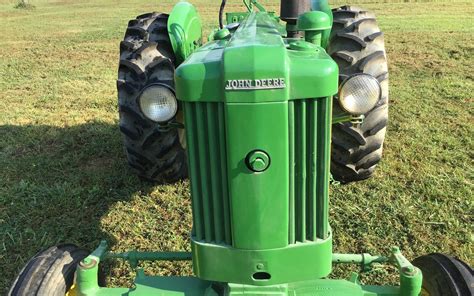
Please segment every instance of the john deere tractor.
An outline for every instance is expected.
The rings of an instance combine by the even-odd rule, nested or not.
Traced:
[[[123,134],[129,163],[143,179],[162,182],[169,182],[189,176],[191,183],[193,226],[190,238],[192,252],[110,252],[105,240],[91,253],[69,244],[55,246],[39,253],[28,262],[12,286],[10,295],[281,295],[337,296],[342,295],[472,295],[474,285],[472,268],[456,258],[437,253],[421,256],[410,263],[395,246],[388,256],[334,253],[332,247],[333,234],[328,219],[329,206],[328,201],[331,176],[344,183],[368,178],[380,160],[387,121],[388,95],[388,70],[383,36],[372,13],[359,8],[346,6],[331,10],[326,0],[301,1],[281,0],[280,16],[268,11],[255,0],[243,0],[246,12],[224,13],[226,1],[222,0],[219,13],[219,27],[203,42],[201,20],[194,6],[187,2],[178,2],[169,14],[159,13],[143,14],[130,21],[120,48],[120,63],[117,83],[120,113],[120,129]],[[362,285],[356,272],[348,279],[328,279],[334,264],[354,264],[368,272],[374,263],[395,265],[399,274],[399,285]],[[137,271],[133,287],[108,288],[99,285],[99,267],[107,259],[124,259]],[[150,276],[138,267],[140,260],[192,260],[194,276]]]
[[[227,102],[263,102],[286,101],[303,98],[310,89],[333,88],[332,92],[350,77],[360,74],[369,74],[356,78],[347,86],[347,90],[356,88],[360,91],[373,92],[370,97],[364,96],[369,102],[339,104],[335,93],[331,95],[336,101],[332,122],[331,174],[339,181],[346,182],[361,180],[370,177],[381,157],[388,116],[388,71],[383,36],[372,13],[355,7],[342,7],[332,11],[325,1],[281,1],[281,16],[278,20],[273,13],[269,13],[257,2],[244,2],[250,12],[260,16],[266,14],[265,24],[278,32],[281,38],[276,41],[281,51],[270,57],[263,54],[247,61],[251,64],[246,69],[243,58],[239,56],[232,60],[251,74],[239,76],[235,79],[225,78],[230,69],[226,68],[219,73],[224,89],[229,80],[249,80],[285,78],[285,87],[264,84],[265,91],[238,86],[221,93],[202,84],[198,89],[185,90],[193,93],[193,98],[199,95],[201,99],[181,100],[179,82],[174,79],[175,70],[193,53],[199,48],[198,54],[210,46],[226,46],[240,27],[244,27],[247,14],[227,13],[227,25],[223,26],[221,8],[220,29],[210,36],[211,43],[202,48],[201,21],[196,12],[188,15],[188,10],[195,10],[188,4],[178,4],[170,15],[157,13],[145,14],[130,21],[120,48],[120,65],[118,79],[120,118],[120,129],[124,137],[124,142],[129,166],[143,179],[156,182],[171,182],[189,175],[186,147],[184,107],[186,101],[227,101],[224,97],[231,90],[231,96],[242,97],[253,89],[252,97],[262,94],[268,99],[233,99]],[[283,70],[285,74],[261,72],[278,70],[268,67],[279,61],[282,68],[285,63],[297,60],[291,56],[314,51],[324,55],[329,54],[338,67],[337,80],[321,70],[322,64],[307,64],[311,71],[306,74],[307,68],[300,69],[309,77],[309,82],[293,75],[298,67],[289,65]],[[258,43],[256,38],[268,38],[277,33],[259,30],[252,38],[256,40],[242,54],[261,48],[264,52],[270,44],[262,39]],[[210,91],[215,99],[203,98],[200,90]],[[231,61],[223,52],[219,60],[224,66]],[[362,88],[368,80],[376,85],[369,89]],[[289,91],[286,99],[276,99],[281,93]],[[156,95],[163,96],[163,103],[156,101]],[[171,96],[176,103],[168,104],[166,100]],[[257,29],[261,27],[255,19],[253,26]],[[253,4],[261,11],[252,12]],[[312,14],[300,15],[312,9]],[[320,75],[329,80],[320,81]],[[321,93],[309,93],[312,97]],[[150,99],[138,99],[139,95]],[[212,54],[221,52],[213,49]],[[297,25],[299,15],[302,19]],[[292,84],[288,79],[298,82]],[[319,47],[315,51],[310,47]],[[319,58],[323,62],[331,61]],[[254,59],[259,61],[258,67]],[[279,19],[286,23],[280,24]],[[206,76],[203,80],[211,79]]]

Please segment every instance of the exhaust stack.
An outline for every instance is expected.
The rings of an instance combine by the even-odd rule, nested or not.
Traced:
[[[288,37],[298,37],[298,32],[296,26],[297,19],[299,15],[305,12],[310,11],[311,7],[311,1],[307,0],[281,0],[280,11],[280,15],[281,19],[287,23],[287,31]]]
[[[311,1],[307,0],[281,0],[280,11],[280,13],[281,19],[291,24],[296,24],[296,21],[299,15],[305,12],[310,11],[311,5]]]

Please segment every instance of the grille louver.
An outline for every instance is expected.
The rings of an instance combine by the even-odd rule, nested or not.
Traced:
[[[321,98],[317,99],[303,99],[289,102],[289,131],[290,189],[289,196],[290,214],[289,244],[299,242],[314,241],[319,238],[323,239],[327,237],[328,231],[327,215],[328,211],[327,199],[328,195],[327,189],[329,180],[329,145],[331,108],[329,98]]]
[[[231,233],[226,161],[225,121],[224,114],[224,107],[222,103],[204,103],[198,102],[194,103],[184,102],[186,127],[187,143],[188,154],[190,163],[189,172],[191,180],[191,191],[193,206],[193,235],[197,240],[232,245]]]

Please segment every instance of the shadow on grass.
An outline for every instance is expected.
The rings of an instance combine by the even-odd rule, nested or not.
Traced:
[[[5,125],[0,127],[0,266],[2,275],[0,282],[0,293],[7,290],[11,282],[23,264],[38,251],[61,242],[70,242],[91,250],[95,248],[101,239],[106,239],[111,244],[116,244],[115,239],[103,231],[100,218],[107,214],[111,205],[120,201],[127,201],[135,194],[146,194],[152,190],[152,185],[141,181],[129,171],[122,148],[121,136],[116,125],[98,122],[91,122],[86,124],[62,128],[50,126],[21,126]]]

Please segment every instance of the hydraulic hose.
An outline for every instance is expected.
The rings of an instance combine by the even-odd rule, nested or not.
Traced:
[[[224,25],[223,24],[223,19],[224,9],[226,4],[226,0],[222,0],[219,11],[219,25],[220,29],[223,29]]]

